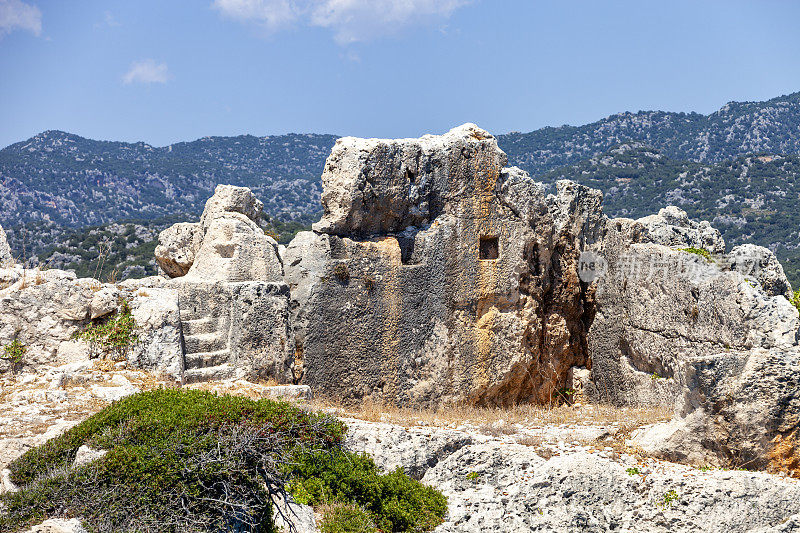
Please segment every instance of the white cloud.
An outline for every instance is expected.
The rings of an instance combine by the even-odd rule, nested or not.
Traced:
[[[155,83],[166,83],[170,77],[166,63],[158,63],[152,59],[143,59],[132,63],[129,69],[122,78],[123,83],[127,84],[136,83],[150,84]]]
[[[38,36],[41,34],[42,24],[42,16],[41,12],[36,6],[25,3],[20,0],[0,0],[0,36],[9,33],[17,28],[29,31]]]
[[[411,25],[423,24],[449,17],[453,11],[472,0],[214,0],[213,6],[227,17],[245,23],[252,23],[262,26],[270,31],[276,31],[297,22],[330,29],[339,45],[362,41],[366,41],[397,32]]]
[[[109,28],[118,27],[121,25],[110,11],[105,11],[103,21],[95,23],[94,26],[96,28]]]
[[[299,7],[294,0],[214,0],[213,6],[225,16],[240,22],[252,22],[264,26],[270,31],[274,31],[291,24],[300,16]]]

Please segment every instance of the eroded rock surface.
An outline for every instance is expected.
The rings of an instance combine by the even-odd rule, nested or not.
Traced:
[[[204,231],[200,223],[177,223],[159,233],[159,243],[155,250],[155,258],[159,266],[168,277],[178,277],[186,275],[194,262],[196,255],[202,244]]]
[[[597,281],[595,318],[588,335],[592,366],[590,393],[597,400],[622,405],[660,404],[676,406],[676,420],[637,435],[640,446],[654,453],[677,460],[799,472],[800,457],[795,441],[800,411],[797,334],[800,323],[797,310],[783,295],[789,289],[782,272],[770,267],[768,250],[740,248],[730,255],[709,258],[656,244],[641,244],[629,234],[637,228],[624,220],[611,220],[601,250],[608,263],[607,274]],[[762,268],[760,277],[745,277],[738,266],[752,260]],[[690,245],[692,237],[683,242],[671,242],[676,248]]]
[[[7,240],[6,235],[1,225],[0,228],[0,267],[7,266],[14,262],[10,247],[9,246]]]
[[[588,445],[553,442],[553,446],[529,446],[515,443],[513,437],[495,438],[464,431],[433,428],[403,428],[386,424],[359,422],[350,424],[347,446],[352,450],[373,453],[377,464],[388,472],[400,465],[424,483],[436,487],[448,497],[448,516],[436,532],[598,531],[686,532],[703,531],[722,532],[777,531],[791,523],[800,509],[800,485],[792,480],[755,472],[698,469],[650,459],[645,460]],[[459,443],[450,447],[441,445],[448,442]]]
[[[594,245],[606,221],[599,209],[601,193],[569,182],[559,183],[557,195],[547,198],[542,188],[519,169],[504,169],[506,158],[492,135],[469,123],[444,135],[402,140],[342,139],[333,150],[324,170],[323,218],[313,229],[324,234],[302,233],[284,252],[286,277],[293,291],[292,303],[297,357],[303,361],[304,382],[325,393],[353,401],[367,396],[396,403],[434,404],[458,401],[505,405],[528,401],[548,402],[565,386],[570,367],[588,365],[586,338],[593,298],[576,274],[579,248]]]

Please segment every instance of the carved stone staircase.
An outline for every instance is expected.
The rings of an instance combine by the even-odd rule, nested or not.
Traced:
[[[184,379],[186,383],[225,379],[233,377],[234,369],[229,363],[231,356],[228,335],[228,316],[215,316],[214,312],[220,309],[204,309],[199,306],[182,306],[180,311],[184,342]]]

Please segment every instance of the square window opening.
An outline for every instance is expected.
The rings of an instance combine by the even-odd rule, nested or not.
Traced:
[[[479,258],[482,260],[496,260],[499,256],[499,241],[497,236],[481,236],[479,244]]]

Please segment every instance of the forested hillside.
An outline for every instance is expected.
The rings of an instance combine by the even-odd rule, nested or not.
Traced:
[[[284,242],[320,215],[321,170],[337,136],[312,134],[270,136],[209,137],[159,148],[147,144],[97,141],[58,131],[48,131],[0,150],[0,222],[8,231],[13,251],[19,256],[55,266],[75,268],[88,275],[102,261],[130,274],[152,273],[151,242],[168,221],[195,219],[218,182],[249,186],[264,203],[274,233]],[[796,206],[800,197],[800,92],[763,102],[729,103],[711,115],[659,112],[621,113],[585,126],[548,127],[533,132],[498,135],[498,141],[509,157],[509,164],[528,170],[535,179],[551,183],[565,177],[603,190],[609,215],[640,217],[671,204],[678,205],[695,217],[708,220],[722,231],[729,245],[751,242],[772,248],[784,262],[794,285],[800,284],[800,233]],[[111,247],[110,257],[103,259],[102,246]]]

